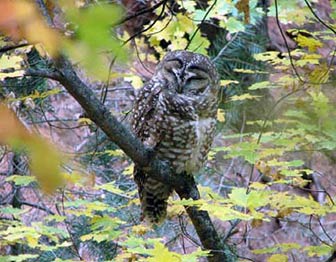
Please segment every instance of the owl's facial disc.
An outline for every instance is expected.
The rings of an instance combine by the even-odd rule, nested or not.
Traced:
[[[169,89],[178,93],[179,94],[189,95],[192,96],[197,95],[201,95],[206,89],[210,85],[211,81],[206,65],[202,64],[202,61],[197,60],[195,61],[183,61],[177,57],[166,60],[162,68],[163,70],[163,77],[167,80]]]

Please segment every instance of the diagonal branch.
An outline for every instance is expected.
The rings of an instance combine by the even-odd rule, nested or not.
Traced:
[[[69,60],[61,56],[53,63],[54,69],[51,67],[43,70],[27,69],[26,75],[33,76],[37,76],[49,78],[57,81],[64,86],[67,90],[83,108],[90,119],[96,123],[105,133],[109,138],[113,142],[121,148],[135,163],[143,168],[154,178],[164,183],[172,185],[181,198],[198,200],[200,197],[196,184],[194,180],[183,176],[174,176],[172,171],[166,162],[159,160],[150,149],[146,148],[124,125],[119,122],[99,100],[93,92],[78,76]],[[228,261],[227,255],[224,251],[225,246],[220,239],[211,221],[209,214],[205,211],[198,210],[196,207],[186,207],[187,212],[203,245],[204,249],[211,250],[209,261],[214,262],[223,262]]]

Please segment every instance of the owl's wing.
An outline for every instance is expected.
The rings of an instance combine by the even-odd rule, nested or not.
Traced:
[[[139,92],[136,98],[133,109],[131,123],[134,133],[143,141],[145,145],[149,146],[154,149],[159,144],[161,140],[159,123],[157,122],[159,98],[161,88],[156,85],[149,82]],[[135,165],[134,170],[134,179],[137,184],[141,203],[142,215],[142,219],[145,219],[152,223],[159,223],[166,216],[167,200],[171,192],[171,188],[170,187],[155,180],[149,177],[142,169]]]
[[[161,88],[155,87],[155,85],[149,82],[140,90],[136,98],[132,112],[131,124],[133,131],[137,137],[141,139],[145,144],[151,147],[155,147],[159,141],[153,141],[152,137],[156,132],[155,114],[158,103],[159,95],[161,91]]]

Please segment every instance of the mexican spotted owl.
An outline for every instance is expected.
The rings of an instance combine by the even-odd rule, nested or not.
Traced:
[[[137,94],[132,114],[131,124],[134,132],[143,142],[146,146],[151,147],[160,159],[168,162],[174,171],[174,175],[191,175],[201,168],[209,151],[213,138],[216,124],[217,98],[219,83],[215,67],[206,56],[187,51],[174,51],[167,54],[158,65],[152,78]],[[151,177],[139,168],[135,167],[134,178],[138,186],[142,212],[142,218],[152,223],[159,223],[166,217],[167,200],[173,189],[169,185],[161,183]]]

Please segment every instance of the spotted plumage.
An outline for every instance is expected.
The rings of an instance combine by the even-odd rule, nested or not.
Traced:
[[[174,51],[167,54],[158,65],[152,78],[137,94],[132,115],[131,123],[134,132],[143,142],[146,146],[151,147],[160,159],[169,162],[173,169],[175,175],[193,174],[201,168],[209,151],[214,135],[216,121],[218,82],[216,68],[206,56],[186,51]],[[153,223],[160,223],[166,215],[167,199],[173,190],[170,186],[153,179],[139,168],[135,167],[134,178],[138,186],[143,218]]]

